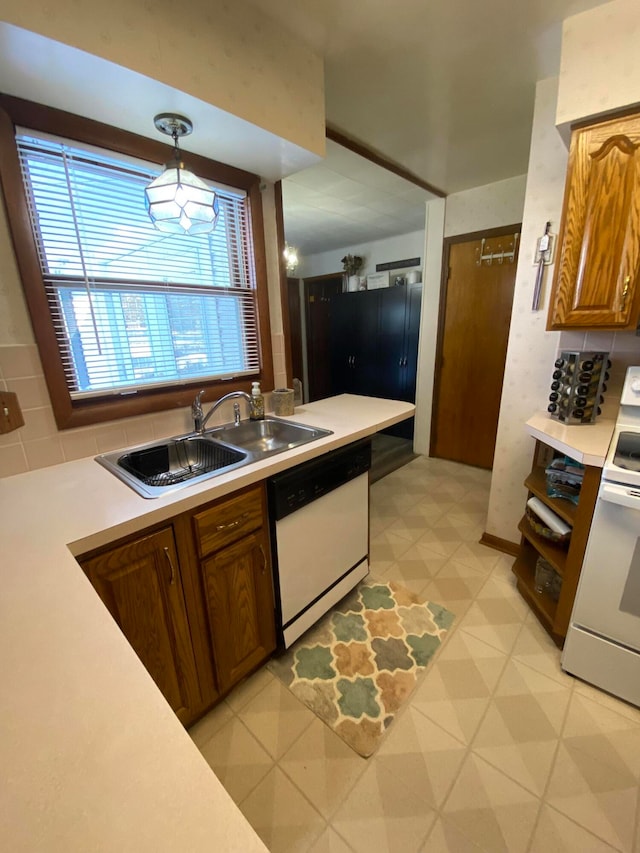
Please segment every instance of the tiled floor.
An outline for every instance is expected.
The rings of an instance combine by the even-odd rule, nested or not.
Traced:
[[[454,626],[407,706],[398,716],[376,756],[360,759],[264,668],[242,685],[191,730],[194,741],[270,851],[441,853],[470,853],[504,851],[599,853],[615,850],[640,853],[640,712],[561,672],[558,651],[515,590],[510,558],[479,545],[488,497],[489,473],[444,461],[420,457],[372,485],[372,575],[395,579],[456,613]]]

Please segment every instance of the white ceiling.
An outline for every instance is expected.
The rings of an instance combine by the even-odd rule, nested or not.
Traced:
[[[602,4],[602,0],[404,0],[400,4],[383,0],[249,0],[325,59],[326,123],[384,155],[447,194],[523,174],[527,166],[536,81],[559,73],[562,19]]]
[[[601,0],[405,0],[401,3],[378,0],[250,0],[325,59],[326,118],[329,125],[448,194],[524,174],[527,169],[536,82],[559,72],[562,20],[601,4]],[[400,220],[417,223],[418,209],[411,210],[406,201],[421,202],[408,184],[376,167],[344,173],[345,156],[329,143],[326,162],[283,181],[285,232],[288,241],[306,253],[346,246],[400,232]],[[386,178],[390,181],[388,204],[377,192]]]
[[[306,255],[380,239],[423,229],[425,222],[425,202],[435,196],[332,141],[327,139],[327,156],[323,163],[300,172],[282,181],[285,235],[288,243]]]

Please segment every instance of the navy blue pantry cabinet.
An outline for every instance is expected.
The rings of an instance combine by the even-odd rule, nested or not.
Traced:
[[[349,393],[414,402],[415,397],[422,284],[415,284],[339,294],[331,298],[330,323],[330,353],[332,394]],[[393,434],[413,437],[413,418],[394,427]]]

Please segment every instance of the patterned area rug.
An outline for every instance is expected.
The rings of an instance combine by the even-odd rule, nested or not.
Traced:
[[[454,615],[443,607],[424,600],[396,582],[381,582],[369,578],[362,582],[329,613],[280,657],[272,659],[268,667],[285,685],[356,752],[365,757],[375,752],[398,711],[412,692],[453,621]]]

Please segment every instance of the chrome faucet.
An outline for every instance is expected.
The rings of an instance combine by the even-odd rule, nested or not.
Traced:
[[[206,415],[204,414],[201,403],[201,398],[204,392],[204,388],[196,396],[192,404],[191,408],[194,425],[194,431],[198,433],[203,433],[209,420],[216,410],[225,402],[232,399],[244,399],[251,408],[252,401],[251,397],[248,393],[241,391],[233,391],[223,396],[213,403]],[[240,422],[240,408],[237,402],[234,405],[234,424],[237,426]]]

